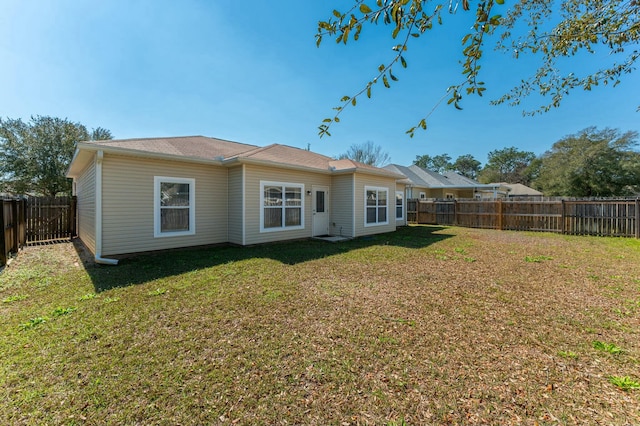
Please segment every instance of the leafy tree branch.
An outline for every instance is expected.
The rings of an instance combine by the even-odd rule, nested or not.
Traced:
[[[516,59],[526,54],[540,56],[540,64],[531,75],[520,79],[521,83],[489,104],[519,105],[526,98],[536,93],[548,99],[541,107],[530,111],[522,111],[526,115],[534,115],[560,106],[564,97],[577,88],[588,91],[599,84],[617,86],[624,75],[633,72],[640,57],[640,2],[633,0],[516,0],[507,4],[502,0],[477,0],[472,8],[473,0],[451,0],[438,3],[425,0],[376,0],[374,10],[363,0],[355,0],[345,13],[334,10],[330,18],[319,22],[316,40],[318,47],[325,37],[334,37],[337,43],[347,44],[348,40],[359,41],[363,27],[381,24],[390,27],[392,41],[405,31],[402,42],[391,47],[396,53],[387,64],[379,65],[377,76],[353,95],[342,97],[333,117],[325,118],[319,128],[319,136],[329,135],[331,125],[340,121],[340,116],[346,108],[356,106],[357,98],[365,94],[370,98],[372,86],[381,80],[388,89],[397,78],[392,72],[392,66],[400,62],[405,68],[408,45],[425,36],[435,23],[443,24],[442,13],[446,10],[453,15],[461,5],[464,12],[476,10],[471,32],[462,36],[461,64],[464,80],[447,87],[448,103],[460,110],[463,96],[475,94],[482,97],[486,84],[479,78],[485,45],[490,37],[497,36],[497,49],[511,54]],[[591,72],[581,69],[563,73],[561,65],[575,57],[608,52],[608,63]],[[427,129],[427,120],[440,103],[442,99],[407,132],[412,137],[417,129]],[[498,5],[501,13],[493,14]]]

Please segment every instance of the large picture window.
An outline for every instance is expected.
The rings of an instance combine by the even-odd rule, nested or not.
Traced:
[[[396,219],[401,221],[404,217],[404,195],[402,191],[396,191]]]
[[[159,237],[178,236],[195,234],[195,179],[182,178],[164,177],[156,176],[154,179],[154,236]]]
[[[369,187],[365,187],[365,226],[370,226],[388,224],[388,203],[387,205],[388,197],[388,188]]]
[[[304,187],[302,184],[269,182],[261,182],[261,203],[260,224],[262,232],[283,230],[300,229],[304,228],[304,196]]]

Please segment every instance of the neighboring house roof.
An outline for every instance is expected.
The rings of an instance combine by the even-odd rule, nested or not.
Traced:
[[[499,185],[509,188],[509,197],[528,196],[543,196],[543,193],[525,185],[519,183],[513,184],[502,182],[495,185]]]
[[[443,175],[448,181],[455,185],[462,186],[474,186],[483,185],[478,182],[455,172],[445,172]],[[493,187],[497,185],[488,184]]]
[[[424,169],[416,165],[412,165],[407,167],[395,164],[391,164],[383,168],[403,174],[410,182],[410,184],[416,187],[434,188],[463,188],[490,189],[492,190],[500,186],[500,184],[482,184],[459,174],[454,172],[447,172],[442,175],[432,171]]]
[[[251,163],[328,173],[348,173],[359,172],[389,177],[400,180],[405,176],[388,170],[349,160],[339,160],[306,150],[285,145],[273,144],[265,147],[200,136],[154,138],[95,141],[80,142],[68,171],[68,177],[77,176],[92,158],[92,152],[101,150],[107,152],[172,160],[192,161],[222,165],[232,165],[236,163]]]
[[[420,167],[413,165],[408,167],[395,164],[391,164],[384,167],[385,169],[394,171],[403,174],[410,182],[414,186],[435,188],[439,188],[447,185],[447,182],[443,178],[443,177],[434,172],[422,169]]]

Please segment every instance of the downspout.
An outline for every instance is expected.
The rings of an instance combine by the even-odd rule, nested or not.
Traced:
[[[242,238],[242,245],[245,246],[246,244],[246,222],[247,218],[246,207],[246,165],[242,163],[242,192],[241,190],[242,198]]]
[[[96,154],[96,169],[95,173],[96,185],[95,197],[96,195],[95,210],[95,261],[97,264],[112,265],[117,265],[118,260],[114,259],[106,259],[101,256],[102,248],[102,173],[103,151],[99,150]]]

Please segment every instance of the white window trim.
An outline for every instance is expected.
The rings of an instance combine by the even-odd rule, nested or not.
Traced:
[[[445,193],[445,199],[450,200],[454,200],[455,198],[455,194],[451,193]]]
[[[265,181],[260,181],[260,233],[279,232],[304,229],[305,227],[305,210],[304,206],[305,198],[305,191],[304,184],[297,183]],[[301,224],[294,226],[286,226],[267,228],[264,227],[264,186],[277,186],[282,187],[283,191],[283,197],[285,192],[284,189],[286,187],[300,188],[301,192]],[[285,218],[285,215],[283,211],[283,222]],[[283,209],[285,208],[283,199]]]
[[[421,200],[426,199],[426,194],[425,192],[421,192],[420,191],[419,196]]]
[[[154,238],[174,237],[191,235],[195,235],[195,179],[189,178],[185,178],[158,176],[154,176]],[[161,232],[161,197],[160,190],[162,182],[189,184],[189,230],[185,231],[177,231]]]
[[[396,196],[394,199],[394,213],[396,220],[404,220],[405,205],[405,201],[404,192],[402,191],[396,191]],[[397,216],[397,209],[398,205],[397,202],[396,204],[398,195],[401,197],[402,201],[401,207],[402,213],[400,217]]]
[[[390,206],[389,208],[390,199],[389,195],[391,191],[387,187],[383,187],[365,186],[364,191],[364,227],[383,226],[389,224],[389,220]],[[385,191],[387,194],[386,201],[387,199],[386,207],[387,211],[386,218],[386,222],[381,222],[367,223],[367,191]],[[395,196],[393,199],[395,204]],[[376,218],[377,216],[377,209],[376,211]],[[377,208],[380,206],[376,206],[376,210]],[[395,217],[395,211],[394,214]]]

